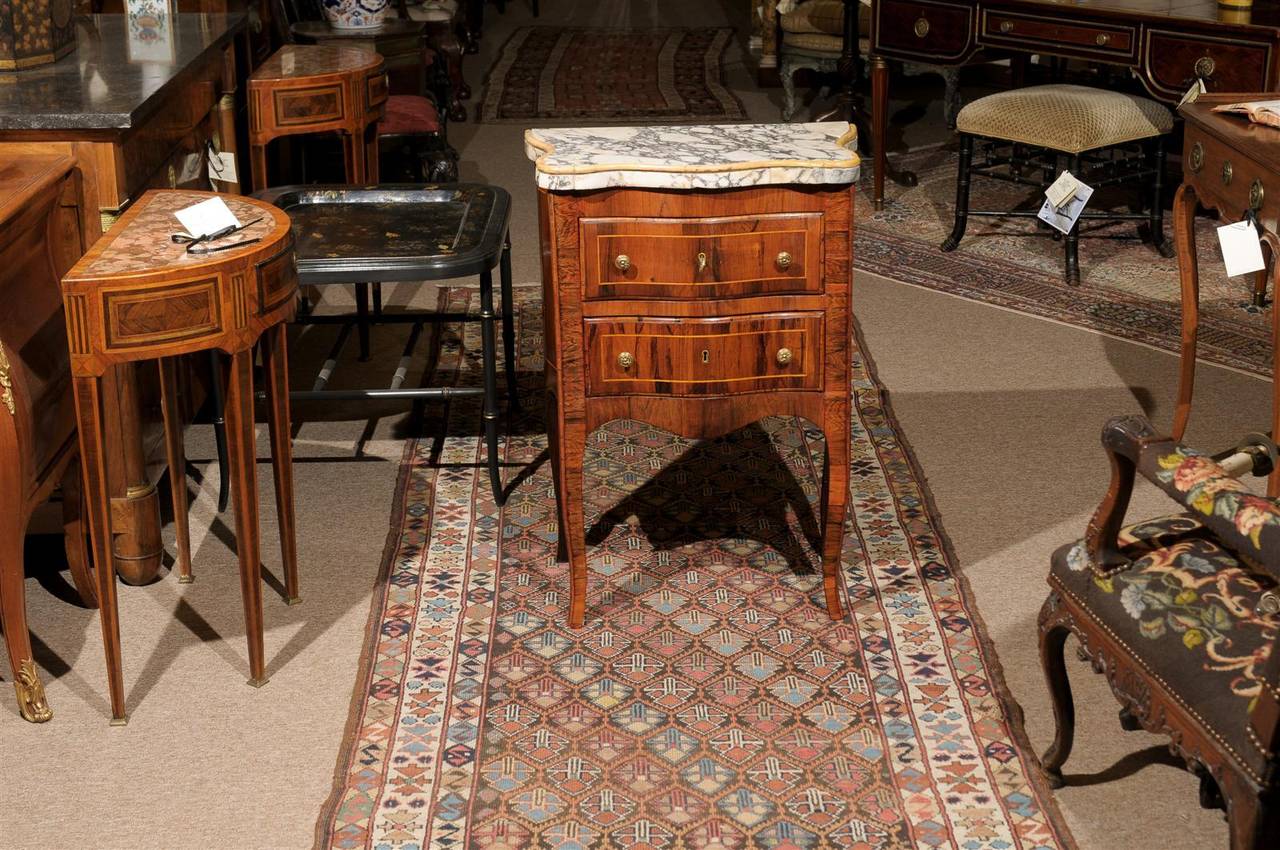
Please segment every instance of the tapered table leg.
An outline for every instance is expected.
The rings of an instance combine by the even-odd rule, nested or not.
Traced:
[[[231,355],[226,369],[228,441],[239,567],[245,616],[250,672],[249,684],[259,688],[266,683],[264,652],[257,480],[254,418],[253,357],[251,348]]]
[[[837,405],[828,401],[829,411],[824,429],[827,443],[820,501],[823,527],[822,557],[824,596],[828,613],[832,620],[841,620],[844,615],[841,600],[841,590],[843,582],[842,551],[849,486],[849,411],[846,405]]]
[[[112,552],[111,514],[104,455],[105,449],[103,419],[102,377],[74,377],[74,385],[86,509],[90,530],[93,560],[98,586],[98,597],[110,696],[112,725],[123,725],[128,722],[125,708],[116,581]]]
[[[586,427],[583,421],[560,421],[557,433],[559,457],[553,459],[559,470],[561,535],[565,542],[570,569],[570,628],[577,629],[584,627],[588,579],[588,566],[585,534],[583,458],[586,440]]]
[[[1178,259],[1181,287],[1181,344],[1179,378],[1171,437],[1181,441],[1188,423],[1194,386],[1198,323],[1198,274],[1194,227],[1194,219],[1198,202],[1195,190],[1188,184],[1182,184],[1174,199],[1174,236]]]
[[[175,527],[177,552],[176,562],[179,583],[189,583],[193,581],[191,565],[188,513],[188,497],[186,485],[183,425],[178,400],[178,362],[176,358],[166,357],[158,360],[160,378],[161,400],[166,456],[168,467]]]
[[[289,403],[287,345],[287,325],[280,324],[265,332],[261,342],[266,384],[267,407],[278,520],[285,585],[286,603],[292,605],[300,602],[297,564],[293,477],[291,446],[291,421]]]
[[[872,93],[872,141],[874,161],[873,188],[873,203],[876,210],[883,209],[884,193],[884,180],[887,167],[887,156],[885,139],[887,128],[889,70],[887,61],[883,57],[874,55],[870,58]]]

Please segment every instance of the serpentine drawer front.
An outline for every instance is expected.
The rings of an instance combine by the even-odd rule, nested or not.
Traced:
[[[821,291],[821,212],[722,218],[658,218],[582,219],[581,226],[583,243],[585,294],[586,298],[621,297],[686,299]]]
[[[822,317],[819,313],[754,315],[728,319],[627,319],[587,320],[586,329],[589,351],[587,371],[588,395],[636,394],[695,395],[730,394],[763,390],[820,389],[822,376],[815,366],[815,352],[821,351]]]

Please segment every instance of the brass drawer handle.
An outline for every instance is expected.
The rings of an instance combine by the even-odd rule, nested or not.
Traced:
[[[1098,46],[1105,46],[1110,40],[1110,35],[1106,33],[1099,33],[1096,37],[1095,41]]]
[[[1015,25],[1013,21],[1009,20],[1005,20],[1000,23],[999,29],[1001,33],[1011,33],[1013,30]]]
[[[1201,142],[1195,142],[1192,147],[1189,158],[1189,168],[1193,173],[1197,173],[1202,169],[1204,158],[1204,149]]]
[[[704,251],[697,254],[697,272],[700,273],[706,270],[708,260],[707,255]]]
[[[1230,161],[1224,161],[1221,171],[1221,177],[1223,185],[1225,186],[1230,184],[1233,176],[1233,169]]]
[[[1215,60],[1209,56],[1202,56],[1194,63],[1194,72],[1196,76],[1203,79],[1207,79],[1213,75],[1216,68]]]
[[[775,262],[777,267],[781,270],[786,270],[792,265],[793,259],[791,254],[785,250],[778,253]]]
[[[778,364],[784,366],[790,363],[793,358],[793,353],[789,348],[783,347],[778,350],[776,354],[776,360]]]
[[[926,37],[930,30],[930,22],[923,16],[916,20],[913,29],[914,32],[917,37],[922,39]]]
[[[614,263],[615,267],[620,271],[625,272],[631,268],[631,261],[627,254],[620,254],[615,258]]]
[[[1259,179],[1255,178],[1251,183],[1249,195],[1249,209],[1256,211],[1262,207],[1264,199],[1264,189],[1263,185]]]
[[[635,363],[635,358],[632,353],[623,351],[617,356],[617,362],[620,367],[625,370],[630,369]]]

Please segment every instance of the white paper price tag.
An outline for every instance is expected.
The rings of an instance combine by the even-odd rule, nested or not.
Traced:
[[[1265,266],[1258,233],[1252,222],[1247,220],[1217,227],[1217,232],[1228,277],[1232,277],[1262,270]]]
[[[1047,197],[1036,217],[1065,234],[1069,232],[1079,218],[1093,192],[1092,187],[1078,181],[1074,194],[1061,208],[1056,208]]]
[[[197,179],[200,175],[202,158],[201,153],[190,153],[183,158],[181,168],[177,176],[177,185],[184,185]]]
[[[226,229],[239,227],[239,221],[220,197],[214,197],[180,210],[174,213],[183,226],[187,234],[196,238],[219,232]]]
[[[216,152],[209,150],[208,175],[210,180],[233,183],[237,181],[237,176],[235,158],[233,154],[226,152]]]
[[[1183,96],[1179,102],[1178,107],[1195,102],[1201,94],[1206,93],[1206,87],[1203,78],[1197,77],[1195,81]]]
[[[1052,206],[1056,209],[1061,209],[1075,196],[1081,184],[1069,171],[1063,171],[1055,181],[1046,189],[1045,194]]]

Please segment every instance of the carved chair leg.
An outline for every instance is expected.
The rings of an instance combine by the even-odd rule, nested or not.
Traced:
[[[1065,642],[1070,633],[1064,625],[1053,621],[1052,612],[1058,603],[1052,595],[1042,608],[1040,634],[1040,659],[1053,704],[1056,728],[1054,741],[1042,757],[1042,766],[1051,787],[1060,789],[1064,784],[1061,767],[1069,756],[1073,745],[1075,719],[1073,700],[1064,657]]]
[[[941,245],[941,250],[948,252],[956,249],[964,235],[966,229],[970,194],[971,170],[974,142],[974,136],[967,134],[960,134],[960,146],[958,166],[954,225],[950,234]]]
[[[1197,764],[1194,770],[1199,780],[1199,804],[1204,809],[1225,809],[1225,802],[1218,784],[1207,769]]]
[[[1125,731],[1136,731],[1141,729],[1141,723],[1128,707],[1122,707],[1119,711],[1118,715],[1121,728]]]
[[[783,97],[782,118],[783,122],[790,122],[795,114],[797,106],[797,95],[794,75],[799,68],[798,63],[784,56],[780,62],[780,74],[783,90]]]

